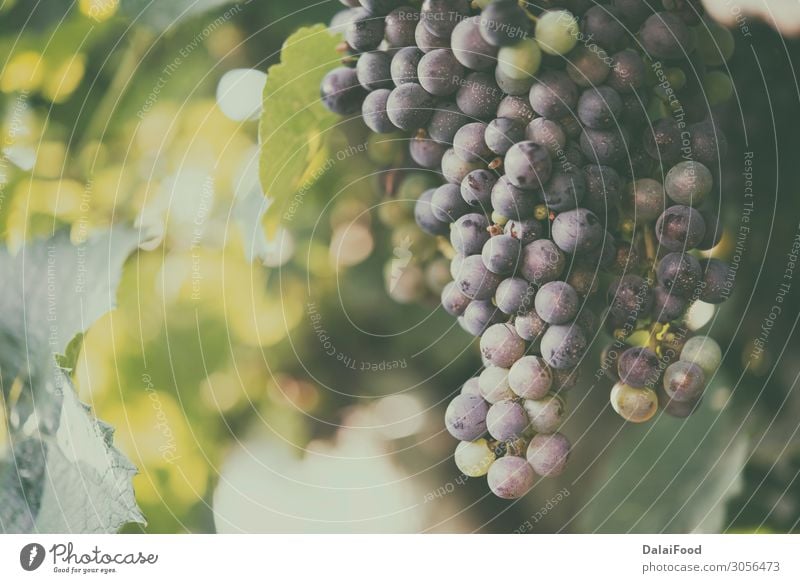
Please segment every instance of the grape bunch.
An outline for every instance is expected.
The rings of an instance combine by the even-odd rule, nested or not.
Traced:
[[[468,334],[478,337],[484,370],[466,382],[446,410],[445,425],[458,441],[454,462],[466,476],[487,476],[490,489],[500,498],[519,498],[540,478],[562,474],[572,446],[560,430],[566,415],[565,395],[579,383],[588,350],[604,331],[614,339],[603,353],[601,370],[615,381],[610,397],[613,409],[629,422],[645,422],[661,408],[668,414],[684,418],[699,406],[704,388],[722,359],[719,345],[709,336],[691,336],[684,319],[694,302],[721,303],[732,293],[732,270],[712,253],[722,238],[718,176],[727,145],[716,114],[733,93],[730,80],[720,68],[734,51],[731,33],[703,17],[696,2],[665,0],[659,12],[643,0],[548,0],[543,8],[512,0],[424,0],[418,8],[396,0],[342,0],[349,7],[337,16],[332,27],[345,33],[345,64],[329,72],[321,86],[322,101],[333,113],[359,117],[374,134],[401,134],[408,144],[408,156],[416,167],[415,227],[438,240],[437,251],[450,261],[450,280],[441,291],[441,305]]]

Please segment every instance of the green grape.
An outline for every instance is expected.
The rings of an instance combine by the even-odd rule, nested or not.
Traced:
[[[722,359],[722,353],[719,345],[713,338],[706,336],[696,336],[689,339],[684,346],[680,355],[680,360],[691,362],[699,366],[703,371],[706,377],[710,378],[720,366]]]
[[[505,46],[500,49],[498,55],[498,68],[502,74],[516,80],[520,80],[532,78],[537,72],[540,66],[542,57],[539,45],[534,39],[529,38],[521,41],[511,46]]]
[[[460,442],[456,448],[454,458],[457,467],[463,474],[469,477],[480,477],[487,474],[490,467],[496,458],[494,451],[490,447],[486,439],[481,438],[473,442],[465,441]]]
[[[398,188],[396,198],[399,200],[415,201],[426,191],[433,188],[437,188],[441,184],[433,173],[421,172],[413,172],[406,175]]]
[[[698,53],[708,66],[718,66],[722,65],[730,59],[734,53],[735,45],[734,37],[728,29],[712,21],[706,21],[693,28],[696,39],[696,48]]]
[[[543,52],[552,55],[564,55],[573,49],[577,43],[579,31],[579,26],[577,20],[569,11],[563,10],[545,11],[540,17],[535,28],[535,36]]]
[[[731,99],[734,93],[734,86],[729,76],[725,73],[721,71],[712,71],[707,73],[703,80],[703,87],[710,105],[717,105],[725,102]]]
[[[658,405],[658,399],[656,393],[652,389],[646,388],[634,388],[619,381],[612,389],[610,399],[613,408],[622,418],[630,422],[639,423],[645,422],[651,419],[657,411]]]

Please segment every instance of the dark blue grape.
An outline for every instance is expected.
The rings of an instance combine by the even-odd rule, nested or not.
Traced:
[[[516,277],[512,277],[502,281],[499,285],[495,293],[495,303],[500,310],[506,314],[511,315],[527,312],[532,307],[535,294],[535,286],[522,278]]]
[[[558,279],[563,272],[566,262],[565,256],[552,241],[545,239],[540,239],[526,245],[523,249],[520,271],[523,277],[532,283],[539,285]]]
[[[467,162],[481,162],[486,163],[492,154],[485,142],[485,133],[487,125],[481,122],[473,122],[462,126],[457,132],[453,141],[454,150],[461,159]]]
[[[358,80],[363,87],[369,90],[384,89],[393,89],[393,84],[391,74],[391,58],[387,53],[380,51],[373,51],[362,54],[359,58],[356,65],[356,69]]]
[[[452,33],[451,41],[452,49],[457,60],[470,69],[477,71],[485,71],[495,67],[498,49],[485,41],[480,33],[480,17],[475,16],[463,20],[457,24]]]
[[[435,169],[440,167],[444,154],[448,148],[444,145],[430,139],[416,136],[412,138],[409,144],[409,151],[412,158],[417,164],[424,168],[431,169]]]
[[[383,40],[385,27],[384,19],[373,15],[364,9],[355,9],[358,11],[353,17],[346,30],[345,38],[349,46],[355,51],[360,52],[376,50]]]
[[[501,156],[505,155],[513,145],[525,139],[525,126],[519,120],[510,118],[497,118],[489,123],[485,131],[485,142],[491,152]]]
[[[459,323],[464,330],[473,336],[480,336],[492,325],[501,322],[504,318],[502,312],[490,301],[472,301],[467,307],[463,315],[458,319]]]
[[[587,209],[581,208],[564,212],[558,214],[552,224],[552,239],[561,250],[569,254],[587,252],[603,243],[605,231],[600,221],[596,215]]]
[[[457,281],[458,287],[461,292],[470,299],[479,300],[488,300],[494,295],[495,291],[502,279],[501,277],[491,272],[486,268],[480,255],[471,255],[464,258],[459,270]]]
[[[552,170],[552,162],[548,149],[539,144],[529,141],[524,141],[516,144],[506,153],[505,166],[506,174],[513,185],[519,188],[528,189],[540,189],[549,180]]]
[[[366,90],[359,84],[355,70],[347,67],[339,67],[329,72],[323,79],[320,90],[323,103],[328,110],[339,115],[349,115],[360,111],[363,102],[367,94]]]
[[[594,129],[607,129],[619,124],[618,117],[622,111],[623,103],[618,93],[610,87],[604,85],[585,89],[579,98],[577,110],[578,117],[586,127]]]
[[[464,73],[464,68],[455,58],[449,49],[435,49],[425,54],[419,62],[417,74],[419,78],[419,83],[431,94],[442,97],[454,94],[457,90]]]
[[[660,244],[669,251],[686,251],[694,248],[702,242],[705,235],[705,223],[700,213],[694,208],[683,205],[675,205],[665,210],[657,220],[655,232]]]
[[[406,83],[392,90],[387,103],[387,112],[392,123],[402,130],[411,131],[423,127],[432,116],[434,105],[433,97],[429,94],[419,85],[415,83]]]
[[[661,286],[657,286],[654,291],[653,307],[651,311],[653,319],[662,323],[670,322],[678,319],[682,317],[686,311],[688,304],[687,300],[683,297],[671,293]]]
[[[696,258],[686,253],[673,252],[664,256],[658,264],[656,275],[659,283],[666,291],[679,296],[690,296],[695,290],[702,277],[702,272],[700,264]]]
[[[586,194],[583,201],[583,205],[600,217],[606,217],[610,213],[614,211],[621,198],[622,180],[617,172],[612,167],[593,164],[583,167],[586,189]]]
[[[431,138],[440,143],[448,145],[452,145],[455,135],[460,127],[470,122],[470,119],[460,111],[455,103],[447,103],[436,107],[433,113],[427,129]]]
[[[703,275],[703,281],[704,285],[700,299],[705,302],[715,304],[722,303],[728,299],[732,287],[733,275],[728,264],[718,259],[705,259],[700,262]]]
[[[472,207],[461,198],[460,186],[452,184],[445,184],[435,190],[431,200],[432,208],[434,216],[439,220],[445,222],[452,222],[473,211]]]
[[[450,231],[450,224],[440,221],[434,216],[431,201],[435,189],[431,189],[424,192],[419,198],[415,204],[414,214],[417,225],[425,232],[431,235],[447,235]]]
[[[385,15],[402,3],[403,0],[359,0],[361,6],[372,14],[379,16]]]
[[[489,225],[488,221],[484,215],[476,213],[470,213],[461,217],[453,224],[450,235],[451,244],[457,252],[467,256],[479,254],[481,253],[483,246],[490,237],[488,230]]]
[[[362,107],[362,115],[365,123],[374,133],[389,133],[397,129],[391,121],[387,113],[387,102],[391,92],[387,89],[377,89],[369,94],[364,100]]]
[[[508,218],[517,219],[523,217],[531,216],[537,204],[541,203],[541,199],[537,192],[525,190],[518,188],[512,184],[508,176],[503,176],[497,181],[492,190],[491,197],[491,204],[494,210],[503,216]]]
[[[564,71],[542,71],[538,76],[537,82],[530,89],[530,103],[535,112],[544,117],[552,119],[560,118],[571,113],[577,105],[578,97],[578,88]]]
[[[623,128],[615,128],[604,130],[598,130],[585,128],[580,137],[580,148],[582,152],[591,162],[602,165],[612,165],[625,159],[627,155],[627,144],[628,140],[627,133]]]
[[[482,256],[485,266],[494,273],[501,275],[507,275],[513,272],[516,268],[519,262],[522,247],[520,241],[508,235],[497,235],[490,238],[484,245],[482,251]]]
[[[418,67],[423,54],[420,50],[415,47],[406,47],[397,51],[392,59],[390,68],[392,80],[397,87],[407,83],[421,84],[418,75]]]
[[[571,369],[578,365],[585,353],[588,344],[585,332],[577,324],[550,326],[543,335],[541,341],[541,349],[542,357],[549,366],[558,370]]]
[[[481,72],[475,72],[469,74],[460,84],[456,97],[456,102],[460,110],[469,116],[476,119],[490,119],[494,116],[498,106],[504,95],[492,76]]]
[[[492,190],[498,179],[497,175],[492,171],[484,169],[477,169],[469,173],[464,179],[461,184],[461,193],[462,197],[468,204],[481,210],[487,213],[491,211],[491,196]]]
[[[644,130],[643,145],[646,152],[653,159],[661,162],[667,166],[671,166],[681,160],[681,149],[683,145],[682,135],[682,131],[677,122],[671,117],[658,120]]]
[[[508,1],[497,1],[489,4],[480,15],[480,33],[484,40],[491,45],[496,47],[516,45],[520,40],[527,39],[531,32],[531,24],[524,9],[514,2]]]
[[[718,167],[727,152],[727,141],[721,128],[711,121],[704,121],[690,125],[688,129],[691,136],[691,151],[693,159],[702,163],[710,168]]]
[[[544,232],[541,222],[534,219],[527,219],[517,220],[511,219],[506,224],[504,228],[504,233],[520,240],[523,246],[525,246],[534,241],[541,238]]]
[[[556,325],[565,324],[573,320],[578,312],[580,302],[577,292],[568,284],[562,281],[551,281],[541,286],[536,294],[534,307],[537,313],[547,324]]]

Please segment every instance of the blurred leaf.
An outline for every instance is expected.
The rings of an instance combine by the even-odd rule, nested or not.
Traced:
[[[91,324],[113,307],[123,264],[137,245],[137,232],[127,228],[116,228],[74,247],[66,232],[26,245],[14,257],[6,249],[0,250],[0,271],[6,277],[0,295],[0,310],[5,315],[0,324],[0,374],[13,454],[4,467],[0,465],[0,530],[17,532],[39,531],[102,532],[115,530],[125,522],[142,519],[133,497],[130,479],[135,469],[111,444],[111,428],[90,416],[87,408],[79,403],[69,378],[57,364],[55,354],[64,353],[66,361],[73,361],[82,335]],[[23,390],[12,401],[11,388],[18,380]]]
[[[684,421],[662,414],[649,425],[630,427],[619,436],[611,454],[595,480],[598,488],[579,516],[579,532],[631,532],[654,533],[721,532],[726,526],[725,503],[740,492],[742,481],[741,474],[748,457],[748,442],[737,415],[729,408],[717,412],[709,405],[725,395],[716,393],[727,390],[718,384],[715,389],[708,390],[701,408]]]
[[[146,26],[158,32],[162,32],[177,25],[182,21],[235,2],[235,0],[171,0],[167,2],[152,0],[121,0],[121,12],[134,20],[138,24]],[[249,2],[241,2],[246,5]]]
[[[320,174],[319,170],[330,160],[326,154],[330,130],[337,121],[337,117],[326,109],[320,101],[320,85],[324,75],[340,61],[336,48],[340,40],[329,33],[326,26],[320,25],[300,29],[287,40],[281,52],[281,63],[270,67],[264,91],[263,110],[259,130],[261,146],[259,172],[262,189],[267,196],[275,200],[266,214],[267,223],[277,213],[283,212],[284,202],[292,197],[301,187],[310,187]]]
[[[55,356],[58,366],[66,371],[72,371],[75,369],[83,341],[84,335],[83,333],[79,333],[71,340],[63,354],[56,354]]]
[[[136,503],[131,480],[137,468],[113,446],[113,432],[111,428],[91,415],[87,406],[79,402],[68,378],[63,371],[52,369],[60,378],[54,382],[65,386],[57,431],[54,435],[25,438],[14,448],[14,456],[5,464],[0,464],[0,533],[103,533],[114,532],[129,522],[145,523]]]

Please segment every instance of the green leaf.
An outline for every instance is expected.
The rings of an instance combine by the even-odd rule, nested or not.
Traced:
[[[308,188],[322,174],[318,171],[328,162],[327,147],[331,129],[339,118],[324,107],[320,99],[320,85],[325,74],[339,64],[341,56],[336,49],[341,40],[330,33],[325,25],[299,29],[284,44],[281,54],[281,63],[270,67],[263,95],[263,111],[259,128],[261,148],[259,166],[260,180],[263,192],[275,201],[267,212],[268,221],[272,213],[283,213],[285,204],[301,187]]]
[[[136,503],[131,480],[137,468],[113,446],[113,432],[110,427],[93,417],[86,406],[79,401],[64,371],[53,369],[61,378],[57,383],[65,386],[57,432],[53,435],[23,438],[14,449],[15,454],[9,462],[0,465],[0,533],[101,533],[116,532],[122,526],[131,522],[144,523],[144,519]]]
[[[653,423],[626,427],[613,444],[613,452],[608,458],[603,468],[592,481],[598,487],[588,496],[589,500],[578,516],[578,532],[684,533],[688,532],[717,533],[726,528],[725,504],[740,491],[742,486],[742,471],[749,455],[749,445],[739,417],[732,409],[714,410],[711,404],[725,401],[727,389],[719,385],[708,390],[702,407],[685,421],[661,414]]]
[[[152,0],[121,0],[121,12],[130,18],[134,19],[135,23],[145,26],[157,32],[161,32],[176,26],[182,21],[236,2],[236,5],[223,12],[214,22],[222,23],[244,10],[246,6],[251,0],[245,0],[238,2],[234,0],[172,0],[168,2]]]
[[[0,312],[5,316],[0,323],[0,377],[12,447],[7,462],[0,464],[0,530],[11,532],[47,531],[104,532],[115,530],[127,521],[141,521],[141,515],[136,506],[129,480],[135,468],[112,446],[110,428],[90,416],[87,408],[79,403],[70,379],[55,357],[64,354],[60,364],[74,364],[82,335],[92,323],[112,308],[125,260],[137,246],[137,232],[127,228],[116,229],[93,237],[79,245],[72,245],[66,232],[59,232],[50,239],[27,244],[14,256],[0,249],[0,273],[4,273],[4,284],[0,289]],[[15,397],[10,390],[18,381],[23,389]]]
[[[68,344],[64,354],[57,354],[54,356],[59,367],[66,371],[71,372],[75,369],[83,342],[84,334],[79,332]]]

